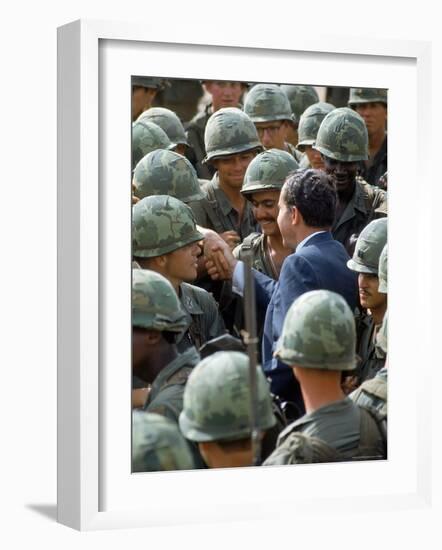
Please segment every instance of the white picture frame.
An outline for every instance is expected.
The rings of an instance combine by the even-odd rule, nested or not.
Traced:
[[[422,179],[428,176],[429,164],[423,136],[430,134],[430,98],[427,86],[431,70],[431,44],[426,42],[364,39],[339,35],[315,38],[299,33],[272,39],[270,43],[226,39],[190,44],[185,32],[171,36],[136,24],[96,21],[76,21],[58,29],[58,522],[80,530],[282,518],[298,514],[326,514],[331,505],[336,514],[357,506],[360,511],[408,508],[428,507],[431,499],[430,434],[427,422],[431,404],[423,389],[430,384],[430,370],[423,365],[418,379],[413,376],[413,365],[400,342],[411,341],[418,329],[414,355],[432,353],[431,331],[408,325],[401,314],[403,282],[399,274],[405,271],[415,291],[407,303],[407,313],[416,320],[419,312],[431,312],[430,242],[426,238],[430,225],[431,189],[422,185],[420,203],[416,203],[412,192],[418,163]],[[402,183],[389,189],[389,282],[389,360],[389,459],[385,462],[144,474],[130,475],[130,185],[130,74],[332,85],[385,87],[389,89],[389,181]],[[419,221],[418,230],[401,237],[405,212],[412,211]],[[410,269],[406,254],[411,248],[416,255],[415,267]],[[400,131],[405,107],[407,111],[407,133]],[[399,151],[408,150],[406,168],[400,161]],[[342,483],[351,474],[359,479],[357,485]],[[315,81],[315,68],[321,67],[321,76]],[[297,491],[273,490],[290,486]],[[287,76],[296,64],[296,76]]]

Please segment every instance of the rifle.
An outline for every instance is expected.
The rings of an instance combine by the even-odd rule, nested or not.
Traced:
[[[258,342],[256,324],[256,305],[254,279],[252,270],[253,260],[253,250],[247,250],[244,254],[245,273],[244,302],[245,328],[242,332],[244,341],[246,345],[249,359],[250,387],[250,400],[251,440],[253,456],[253,465],[259,465],[261,458],[261,443],[260,434],[258,426],[258,410],[257,387],[257,344]]]

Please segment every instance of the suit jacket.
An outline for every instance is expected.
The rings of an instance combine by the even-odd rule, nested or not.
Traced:
[[[271,388],[273,392],[284,400],[295,401],[300,408],[299,412],[303,413],[303,405],[298,386],[289,367],[278,361],[273,355],[277,341],[281,335],[283,323],[288,310],[296,298],[308,291],[322,289],[333,291],[343,296],[353,311],[357,304],[357,274],[346,267],[349,256],[344,247],[340,242],[334,240],[331,233],[327,231],[313,236],[303,245],[285,259],[278,281],[274,281],[262,273],[254,271],[255,284],[258,307],[267,307],[265,320],[262,353],[263,367],[266,374],[271,380]]]

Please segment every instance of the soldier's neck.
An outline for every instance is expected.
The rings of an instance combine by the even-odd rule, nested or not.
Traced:
[[[320,369],[300,368],[298,367],[295,369],[297,378],[300,384],[305,407],[307,413],[311,413],[322,407],[345,398],[345,395],[341,387],[341,373],[338,371],[329,371]]]
[[[385,303],[375,309],[373,309],[369,310],[372,317],[375,325],[379,325],[382,323],[385,313],[387,309],[387,303],[385,300]]]
[[[238,211],[241,215],[244,209],[245,204],[246,200],[240,192],[239,188],[229,186],[222,182],[221,177],[219,180],[219,186],[224,193],[228,199],[233,208]]]

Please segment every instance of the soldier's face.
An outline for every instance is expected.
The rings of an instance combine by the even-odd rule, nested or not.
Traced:
[[[304,151],[307,156],[307,157],[312,168],[316,169],[320,169],[324,170],[325,166],[320,153],[310,145],[305,145],[304,147]]]
[[[387,108],[385,104],[381,102],[370,102],[354,106],[356,111],[363,118],[367,127],[367,131],[369,136],[376,133],[385,131],[387,119]]]
[[[387,299],[387,295],[379,292],[378,290],[379,282],[378,276],[373,274],[359,273],[358,278],[359,294],[361,306],[372,311],[385,306]]]
[[[280,232],[282,236],[283,241],[283,245],[286,247],[296,249],[297,243],[293,222],[294,215],[293,212],[293,208],[287,205],[284,199],[284,191],[281,191],[278,204],[279,210],[277,220]]]
[[[255,155],[255,152],[246,152],[228,156],[214,160],[213,163],[218,172],[219,177],[222,184],[239,189],[242,187],[244,177],[247,167]]]
[[[271,190],[267,191],[256,192],[252,194],[251,199],[254,217],[259,224],[264,235],[273,236],[280,235],[280,232],[277,220],[278,219],[279,207],[278,203],[280,191],[276,190]]]
[[[135,120],[139,115],[150,107],[153,100],[156,94],[156,90],[151,88],[147,88],[139,86],[132,86],[132,120]]]
[[[243,90],[242,84],[238,82],[218,81],[205,81],[205,89],[211,94],[213,110],[216,111],[225,107],[238,107]]]
[[[322,160],[323,160],[326,173],[330,175],[338,193],[341,194],[353,188],[356,176],[359,169],[359,162],[343,162],[332,159],[332,158],[321,155]]]
[[[166,260],[165,267],[165,274],[172,284],[181,284],[181,282],[193,282],[197,277],[197,259],[200,253],[200,248],[198,243],[192,243],[165,255]]]
[[[268,122],[260,122],[255,124],[260,140],[264,148],[266,149],[277,148],[275,149],[285,150],[285,145],[289,124],[287,121],[272,121]]]

